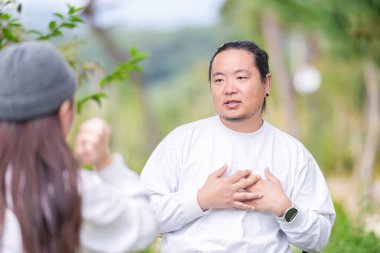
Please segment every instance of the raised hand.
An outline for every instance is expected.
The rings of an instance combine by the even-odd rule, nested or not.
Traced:
[[[78,160],[82,163],[86,163],[93,164],[97,169],[101,169],[107,166],[112,160],[112,156],[109,150],[109,142],[111,131],[109,126],[103,119],[97,118],[93,118],[84,122],[80,125],[79,132],[76,139],[75,154]]]
[[[261,179],[256,183],[249,186],[245,188],[246,191],[255,193],[256,194],[260,193],[263,197],[258,199],[254,199],[245,201],[245,203],[253,206],[255,210],[266,212],[270,212],[279,217],[283,216],[286,209],[292,205],[291,201],[286,195],[283,189],[279,180],[270,172],[268,168],[265,168],[265,175],[267,179]]]
[[[249,192],[244,191],[243,189],[255,184],[261,178],[258,176],[253,176],[249,170],[236,171],[236,173],[227,177],[222,177],[227,169],[227,164],[209,175],[206,182],[198,192],[198,202],[203,211],[212,208],[232,208],[230,207],[241,209],[252,209],[252,207],[249,203],[245,203],[245,201],[257,199],[261,199],[262,195],[253,191]]]

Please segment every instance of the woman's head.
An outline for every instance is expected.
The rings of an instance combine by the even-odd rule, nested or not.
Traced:
[[[40,42],[23,42],[4,49],[0,52],[0,208],[0,233],[4,230],[5,208],[13,211],[19,221],[23,242],[23,249],[25,253],[50,252],[76,252],[79,242],[79,229],[81,220],[80,209],[81,199],[78,190],[77,180],[78,166],[66,142],[65,137],[71,126],[73,115],[73,100],[76,84],[75,75],[59,53],[53,46]]]
[[[72,101],[73,99],[76,86],[76,79],[74,73],[57,50],[51,44],[32,41],[15,44],[0,51],[0,121],[18,122],[22,121],[26,121],[54,113],[58,112],[65,101]]]

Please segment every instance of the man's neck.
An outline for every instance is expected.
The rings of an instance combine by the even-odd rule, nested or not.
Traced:
[[[226,119],[222,117],[220,117],[221,121],[226,127],[238,132],[245,133],[249,133],[254,132],[261,128],[264,122],[260,114],[260,117],[256,119],[256,118],[245,119],[239,120],[234,120]]]

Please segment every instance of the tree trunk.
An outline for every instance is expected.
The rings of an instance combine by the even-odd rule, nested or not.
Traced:
[[[366,136],[362,152],[359,157],[360,159],[357,163],[355,176],[359,179],[359,183],[361,191],[361,201],[367,204],[370,203],[371,197],[372,182],[376,152],[379,144],[380,132],[380,93],[378,76],[379,74],[377,66],[373,61],[368,61],[363,65],[363,70],[366,92],[366,101],[367,103],[365,107],[366,123]]]
[[[276,83],[279,88],[280,94],[280,98],[281,106],[283,110],[283,121],[286,129],[292,136],[298,137],[299,131],[296,117],[295,112],[295,96],[290,74],[286,67],[285,54],[283,48],[281,44],[281,29],[276,19],[273,15],[269,13],[265,13],[262,18],[262,22],[261,22],[264,39],[268,47],[268,51],[271,64],[273,68],[274,79],[278,81]]]

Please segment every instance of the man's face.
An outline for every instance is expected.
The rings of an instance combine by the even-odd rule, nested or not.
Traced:
[[[252,53],[242,49],[229,49],[218,54],[214,59],[211,71],[211,91],[215,108],[217,112],[223,121],[238,122],[261,122],[262,118],[262,107],[265,95],[270,90],[270,74],[268,74],[264,83],[261,79],[260,73],[255,65]]]

